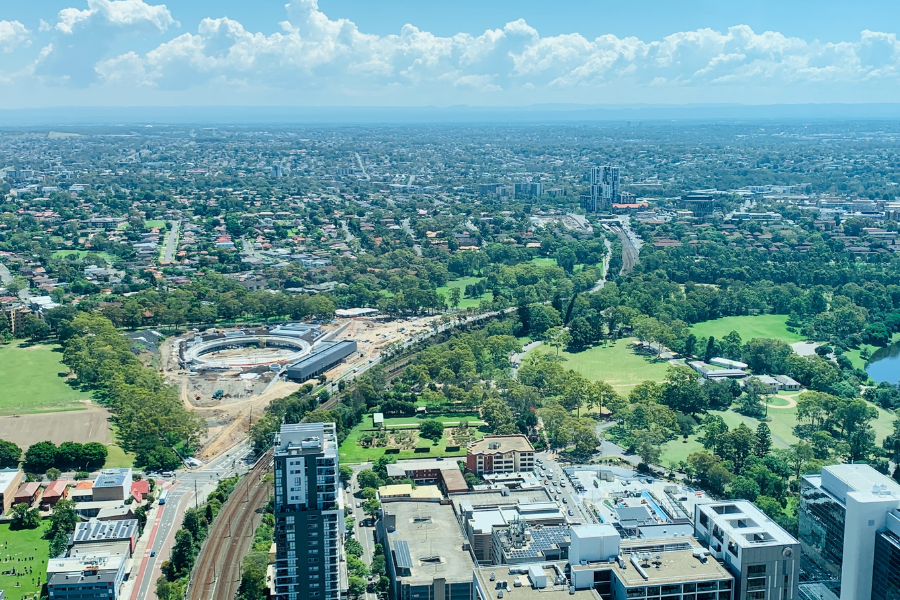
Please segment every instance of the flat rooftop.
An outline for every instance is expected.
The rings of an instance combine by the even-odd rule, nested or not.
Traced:
[[[519,573],[523,566],[513,567],[505,566],[492,566],[475,569],[475,577],[480,588],[490,600],[496,599],[499,582],[506,580],[509,588],[504,590],[504,599],[519,600],[600,600],[600,596],[594,589],[578,590],[571,596],[567,585],[554,585],[557,575],[557,570],[546,564],[541,567],[547,577],[547,587],[540,589],[533,588],[527,573]],[[565,563],[557,563],[557,567],[564,573]],[[521,587],[515,587],[515,581],[518,577],[522,582]],[[495,575],[495,581],[490,581],[491,573]]]
[[[506,505],[548,503],[552,502],[552,498],[545,489],[534,489],[532,490],[511,490],[507,492],[493,491],[462,493],[451,496],[451,501],[458,514],[462,514],[464,507],[469,507],[476,510],[480,507],[493,507]]]
[[[661,557],[658,561],[652,553],[650,561],[638,564],[647,565],[642,567],[648,578],[642,576],[631,561],[631,555],[625,556],[625,568],[620,568],[617,563],[613,568],[616,575],[626,587],[671,583],[690,582],[713,580],[733,580],[732,575],[711,556],[707,556],[704,563],[694,555],[693,550],[677,550],[660,553]]]
[[[451,506],[430,502],[391,502],[382,506],[385,515],[395,515],[395,531],[386,533],[391,552],[387,559],[399,564],[404,560],[408,561],[411,575],[397,578],[411,585],[432,585],[434,578],[446,578],[448,583],[459,582],[470,582],[475,565],[469,552],[462,548],[469,542],[461,532]],[[403,542],[408,553],[403,556]]]
[[[309,423],[307,424],[285,424],[281,426],[280,432],[276,434],[275,445],[275,456],[314,454],[318,454],[328,450],[337,450],[336,438],[336,427],[334,423]]]
[[[487,454],[504,453],[513,451],[526,452],[533,452],[534,450],[531,444],[524,435],[509,435],[507,436],[487,436],[480,440],[470,443],[467,447],[469,453],[476,454]],[[497,445],[497,447],[489,447],[493,445]]]
[[[730,502],[718,502],[698,506],[697,510],[705,514],[724,532],[741,547],[777,546],[800,543],[749,501],[732,501]]]

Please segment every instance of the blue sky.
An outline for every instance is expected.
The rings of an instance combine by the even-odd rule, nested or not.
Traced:
[[[850,2],[791,0],[755,2],[668,0],[539,2],[528,0],[455,0],[451,3],[404,0],[170,0],[4,0],[0,5],[0,108],[84,105],[142,106],[147,105],[476,105],[495,106],[558,103],[592,104],[862,102],[894,102],[900,89],[900,44],[896,35],[900,3],[883,1]]]

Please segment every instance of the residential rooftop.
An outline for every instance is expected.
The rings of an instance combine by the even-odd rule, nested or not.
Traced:
[[[534,452],[533,447],[524,435],[496,435],[494,436],[486,436],[480,440],[469,443],[466,450],[471,454],[489,454],[504,453],[513,451],[526,452]]]

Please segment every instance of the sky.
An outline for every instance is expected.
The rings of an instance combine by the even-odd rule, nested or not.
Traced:
[[[0,109],[82,106],[488,106],[493,107],[556,104],[597,105],[859,103],[896,102],[900,96],[900,2],[828,0],[733,1],[589,0],[458,0],[438,2],[401,0],[171,0],[164,4],[149,0],[3,0],[0,4]]]

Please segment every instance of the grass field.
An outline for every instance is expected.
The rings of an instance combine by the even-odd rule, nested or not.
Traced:
[[[163,220],[148,220],[144,222],[145,228],[161,228],[165,226],[166,222]]]
[[[349,435],[339,447],[339,458],[342,463],[357,463],[374,461],[384,455],[386,448],[382,447],[365,448],[360,445],[359,441],[365,429],[371,429],[371,415],[366,415],[361,423],[352,429]],[[467,454],[464,446],[457,452],[445,452],[448,442],[448,436],[446,431],[444,436],[435,446],[430,440],[424,439],[419,440],[417,447],[428,447],[432,450],[428,453],[416,453],[412,450],[404,450],[397,454],[391,454],[399,460],[417,458],[454,457],[458,456],[463,457]],[[473,427],[471,433],[473,439],[479,439],[486,434]],[[458,420],[457,416],[448,420]]]
[[[62,354],[54,351],[55,346],[41,345],[21,348],[14,344],[0,347],[0,380],[3,392],[0,396],[0,415],[22,414],[77,409],[85,407],[77,400],[91,398],[90,394],[78,391],[70,387],[59,374],[68,372],[68,368],[61,362]]]
[[[463,309],[474,307],[479,307],[481,300],[491,300],[493,296],[491,292],[487,292],[478,298],[468,298],[464,297],[465,289],[466,285],[472,285],[484,279],[483,277],[462,277],[436,289],[437,293],[449,301],[450,290],[456,288],[460,288],[460,302],[458,308]]]
[[[791,408],[769,408],[768,413],[768,419],[767,424],[770,428],[773,442],[772,448],[785,448],[800,441],[794,434],[792,429],[797,425],[796,413],[796,406]],[[685,460],[688,454],[701,450],[703,446],[696,439],[703,432],[698,428],[694,435],[689,436],[688,443],[683,443],[681,437],[664,444],[660,462],[665,466]],[[876,435],[876,445],[880,446],[885,437],[893,432],[893,422],[895,416],[877,407],[879,417],[871,423]],[[751,417],[743,416],[732,410],[726,411],[709,411],[713,414],[721,416],[731,430],[742,422],[755,431],[760,421]],[[771,398],[771,402],[775,403],[784,400],[776,397]]]
[[[108,456],[103,468],[125,468],[133,466],[135,456],[133,453],[125,452],[121,447],[114,444],[107,445]]]
[[[721,339],[732,331],[737,331],[745,343],[754,338],[770,338],[782,340],[789,344],[804,340],[799,334],[789,332],[785,323],[788,317],[782,315],[759,315],[751,316],[725,317],[692,325],[692,331],[698,339],[703,340],[713,335],[716,339]]]
[[[0,589],[4,589],[6,600],[20,600],[33,597],[41,590],[41,583],[35,584],[33,580],[45,580],[49,548],[47,540],[41,538],[50,525],[50,521],[44,521],[39,528],[31,530],[17,530],[11,531],[8,524],[0,524],[0,562],[8,558],[12,561],[0,563],[0,572],[11,570],[23,571],[26,567],[31,569],[34,573],[17,576],[13,575],[0,575]],[[26,558],[34,556],[34,560],[16,561],[17,558]],[[16,587],[16,583],[20,583],[20,587]]]
[[[531,263],[542,267],[553,266],[557,266],[557,262],[555,258],[550,258],[536,257],[531,260]]]
[[[649,355],[635,350],[634,338],[623,338],[610,345],[598,346],[581,352],[573,353],[562,351],[559,356],[565,357],[564,367],[576,371],[592,381],[603,380],[613,386],[619,394],[626,395],[637,385],[646,380],[659,382],[663,380],[669,365],[666,361],[657,360]],[[528,352],[555,353],[554,349],[542,345]]]
[[[64,258],[74,254],[79,259],[84,258],[88,253],[95,254],[105,260],[108,264],[112,264],[114,261],[114,257],[105,252],[93,252],[85,250],[67,250],[57,250],[52,253],[52,258]]]

